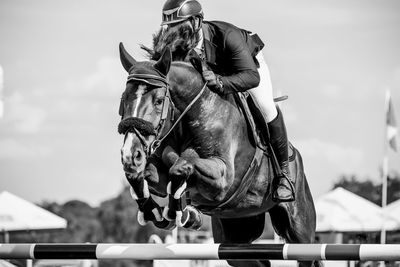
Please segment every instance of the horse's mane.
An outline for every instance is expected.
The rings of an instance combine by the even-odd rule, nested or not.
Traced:
[[[198,82],[203,84],[203,79],[199,72],[187,59],[189,52],[194,48],[195,48],[200,39],[200,35],[199,32],[194,32],[191,26],[189,21],[182,23],[175,26],[166,29],[162,28],[157,32],[153,36],[153,47],[151,48],[141,45],[141,48],[147,52],[150,60],[154,61],[158,61],[161,57],[166,48],[169,47],[171,51],[172,55],[172,65],[176,66],[179,69],[184,68],[186,72],[185,78],[190,73],[191,77],[197,77]]]
[[[176,26],[165,29],[166,28],[162,28],[157,32],[153,36],[153,48],[151,48],[141,45],[141,48],[147,52],[150,59],[153,60],[158,60],[161,56],[165,48],[168,46],[170,47],[172,53],[172,57],[173,61],[184,61],[189,51],[195,48],[200,39],[200,35],[199,32],[194,32],[188,21],[184,23],[181,23]]]

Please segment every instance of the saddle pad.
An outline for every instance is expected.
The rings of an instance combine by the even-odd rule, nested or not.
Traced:
[[[250,93],[246,91],[238,93],[237,101],[239,106],[242,110],[248,124],[248,126],[252,134],[250,136],[255,145],[262,150],[263,150],[266,155],[270,156],[269,149],[272,149],[269,143],[269,130],[263,114],[255,96]],[[288,148],[289,162],[291,172],[294,174],[296,170],[296,152],[294,146],[289,142]],[[277,172],[276,169],[278,164],[277,162],[273,162],[272,165],[275,169],[275,176]],[[295,184],[295,175],[291,175],[290,180]],[[273,161],[276,161],[275,156],[269,158]]]

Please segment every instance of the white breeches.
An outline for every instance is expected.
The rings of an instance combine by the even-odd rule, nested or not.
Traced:
[[[259,86],[250,90],[251,93],[256,97],[257,101],[262,109],[263,109],[264,115],[267,121],[268,122],[272,121],[277,115],[277,110],[273,98],[273,90],[270,75],[269,69],[264,59],[262,51],[260,51],[256,57],[260,65],[258,70],[260,77],[260,81]]]

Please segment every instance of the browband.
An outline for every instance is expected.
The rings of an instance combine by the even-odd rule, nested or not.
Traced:
[[[128,81],[133,80],[135,80],[139,81],[152,85],[158,85],[160,84],[153,83],[150,81],[148,80],[150,79],[162,82],[163,83],[167,86],[169,85],[169,84],[166,78],[155,75],[149,74],[129,74],[127,78]]]

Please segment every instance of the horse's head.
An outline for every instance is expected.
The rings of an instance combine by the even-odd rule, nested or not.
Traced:
[[[120,46],[120,57],[122,65],[129,74],[125,90],[121,98],[120,113],[122,119],[118,127],[119,133],[124,134],[124,142],[121,151],[121,159],[125,173],[133,178],[142,173],[146,165],[147,158],[154,150],[159,137],[163,131],[166,120],[172,109],[171,104],[166,76],[169,70],[171,62],[171,53],[168,47],[158,61],[152,61],[138,62],[128,54],[121,43]]]

